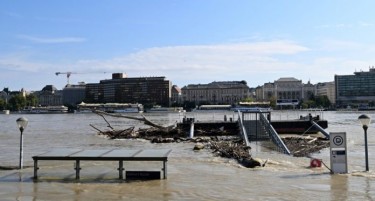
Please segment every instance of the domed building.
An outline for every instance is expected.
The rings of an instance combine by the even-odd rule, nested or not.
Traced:
[[[46,85],[42,90],[37,93],[36,94],[38,98],[40,106],[58,106],[62,105],[62,92],[61,90],[57,90],[57,88],[52,85]]]

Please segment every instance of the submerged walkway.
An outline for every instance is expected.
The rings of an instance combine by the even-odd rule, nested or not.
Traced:
[[[123,163],[125,161],[163,161],[163,167],[162,169],[163,173],[163,178],[166,179],[167,177],[167,168],[166,164],[168,157],[172,150],[170,149],[142,149],[138,150],[122,149],[104,149],[96,150],[74,149],[55,149],[39,155],[37,155],[32,157],[34,161],[34,179],[38,178],[37,172],[39,168],[38,165],[38,161],[43,160],[66,160],[75,161],[76,180],[80,178],[80,161],[118,161],[119,163],[118,167],[119,175],[119,179],[123,179],[123,173],[125,169]]]

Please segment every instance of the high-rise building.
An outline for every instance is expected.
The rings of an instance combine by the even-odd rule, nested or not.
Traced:
[[[375,100],[375,67],[370,67],[368,72],[361,71],[359,72],[354,72],[354,75],[335,75],[336,99],[336,103],[337,107],[357,106],[364,105],[374,104]]]
[[[75,106],[83,101],[85,97],[85,93],[86,87],[84,82],[81,82],[77,84],[79,85],[73,85],[69,84],[65,86],[66,87],[62,90],[63,98],[63,103],[64,105],[68,105]]]
[[[146,105],[155,105],[168,106],[170,105],[171,91],[171,82],[163,77],[142,77],[132,78],[128,77],[124,74],[120,73],[112,74],[112,79],[105,80],[101,80],[99,84],[86,84],[86,97],[85,102],[94,103],[140,103]]]
[[[104,103],[103,87],[104,86],[99,83],[88,83],[87,85],[86,83],[85,97],[84,102],[93,103]]]

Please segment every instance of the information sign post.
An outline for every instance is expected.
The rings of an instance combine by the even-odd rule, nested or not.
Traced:
[[[347,152],[346,133],[344,132],[331,132],[330,135],[330,156],[331,172],[332,174],[339,173],[348,173],[347,156]]]

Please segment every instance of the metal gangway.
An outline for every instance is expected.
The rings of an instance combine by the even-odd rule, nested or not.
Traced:
[[[238,120],[240,128],[241,134],[247,146],[249,146],[250,141],[272,141],[276,146],[276,150],[282,153],[290,155],[291,154],[289,150],[277,133],[271,124],[269,120],[271,115],[269,111],[257,110],[259,111],[254,111],[242,112],[238,111]]]

